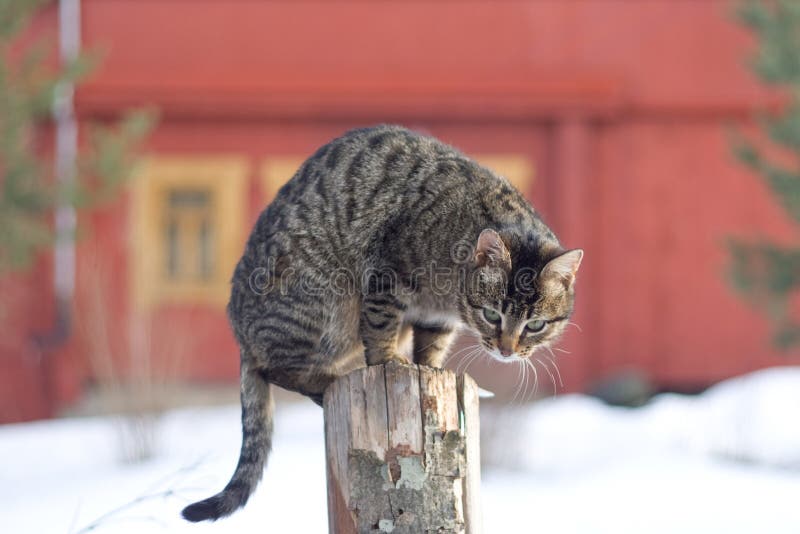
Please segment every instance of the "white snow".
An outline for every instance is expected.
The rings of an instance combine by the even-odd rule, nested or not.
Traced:
[[[569,395],[541,401],[531,407],[511,409],[496,420],[482,442],[489,465],[484,467],[483,501],[489,533],[535,531],[589,533],[613,532],[682,533],[800,533],[800,366],[765,370],[718,384],[699,396],[660,395],[642,409],[611,408],[590,397]],[[520,527],[523,510],[532,510],[534,528]]]
[[[640,409],[611,408],[583,395],[564,395],[522,408],[502,407],[503,415],[483,417],[491,429],[483,440],[488,459],[483,471],[482,495],[485,533],[676,533],[800,533],[800,367],[774,368],[722,383],[699,396],[662,395]],[[0,531],[11,533],[74,534],[107,512],[145,495],[145,499],[103,520],[93,532],[327,533],[324,459],[321,410],[309,403],[278,406],[274,451],[263,481],[245,509],[213,524],[187,524],[178,517],[183,505],[218,491],[230,476],[238,455],[240,436],[238,407],[172,411],[163,416],[159,425],[159,449],[155,459],[136,466],[118,462],[118,420],[111,418],[68,419],[0,427]],[[174,492],[164,497],[151,497],[168,490]]]

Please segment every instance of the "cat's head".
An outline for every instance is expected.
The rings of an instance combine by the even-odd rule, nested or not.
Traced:
[[[508,362],[530,357],[537,348],[553,344],[563,332],[573,311],[575,277],[583,256],[582,249],[564,250],[554,242],[540,242],[533,236],[522,237],[486,229],[480,235],[474,248],[463,296],[462,320],[478,336],[484,348],[497,360]]]

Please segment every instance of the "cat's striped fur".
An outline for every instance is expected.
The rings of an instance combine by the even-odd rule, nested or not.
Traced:
[[[259,218],[234,273],[228,314],[241,351],[241,392],[243,439],[240,458],[232,479],[221,493],[187,507],[182,514],[191,521],[220,518],[243,506],[261,477],[271,443],[272,425],[270,384],[305,394],[321,405],[324,391],[333,380],[356,367],[405,357],[397,352],[400,334],[412,332],[414,362],[440,367],[455,330],[464,325],[479,335],[486,349],[502,360],[528,357],[535,348],[556,340],[572,311],[574,274],[580,261],[581,251],[565,251],[525,199],[509,183],[442,142],[392,125],[350,131],[321,148],[306,161]],[[527,326],[533,318],[546,322],[542,330],[533,334]]]

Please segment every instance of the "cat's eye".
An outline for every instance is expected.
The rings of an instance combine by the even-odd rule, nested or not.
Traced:
[[[495,310],[490,308],[484,307],[483,310],[483,315],[485,319],[489,322],[493,324],[497,324],[501,322],[501,317],[500,313]]]
[[[534,333],[541,332],[547,324],[545,320],[533,320],[526,323],[525,328],[528,331]]]

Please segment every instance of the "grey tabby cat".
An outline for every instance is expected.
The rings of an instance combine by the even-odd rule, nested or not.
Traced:
[[[182,515],[190,521],[213,520],[230,514],[245,504],[259,481],[270,449],[273,428],[270,384],[301,393],[321,405],[325,389],[333,380],[360,366],[380,364],[390,360],[409,361],[399,350],[404,333],[413,335],[412,362],[440,368],[456,330],[463,325],[476,334],[487,351],[498,360],[509,362],[528,357],[539,347],[553,343],[563,331],[573,310],[575,275],[582,258],[582,250],[565,250],[520,193],[507,182],[444,143],[396,126],[383,126],[351,131],[324,146],[308,159],[260,216],[233,275],[228,314],[241,351],[241,393],[243,440],[238,464],[230,481],[221,493],[185,508]]]

